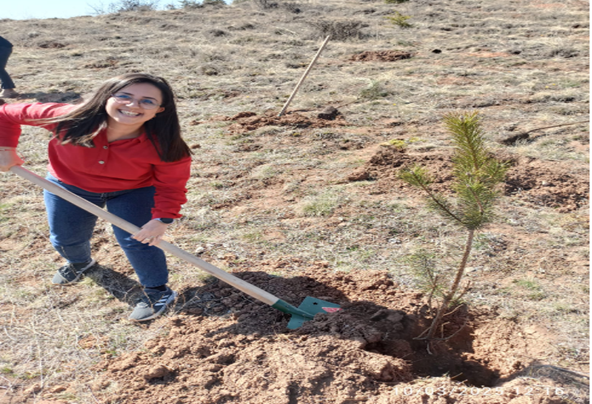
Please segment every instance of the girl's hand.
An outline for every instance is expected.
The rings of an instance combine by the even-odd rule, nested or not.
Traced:
[[[0,146],[0,171],[4,172],[8,172],[11,167],[17,165],[21,165],[25,162],[17,155],[16,148]]]
[[[158,244],[164,235],[167,229],[168,225],[161,222],[157,220],[151,220],[143,226],[140,231],[132,236],[132,238],[142,243],[147,244],[154,246]]]

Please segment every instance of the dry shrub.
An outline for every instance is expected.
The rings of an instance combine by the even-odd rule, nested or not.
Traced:
[[[204,6],[200,3],[194,0],[181,0],[178,5],[179,10],[180,9],[195,9],[203,7]],[[178,8],[174,6],[174,4],[171,4],[167,6],[171,9],[175,9]]]
[[[66,45],[62,43],[50,40],[46,41],[43,41],[38,43],[38,47],[45,49],[57,49],[64,48]]]
[[[320,20],[310,23],[315,29],[318,36],[322,37],[331,36],[331,40],[336,41],[345,41],[349,39],[360,39],[364,36],[360,29],[368,26],[360,21],[353,20],[335,21]]]
[[[211,29],[206,33],[212,37],[222,37],[227,35],[228,34],[226,31],[218,29]]]
[[[255,4],[259,6],[261,9],[265,10],[276,9],[279,7],[279,3],[271,0],[254,0]]]
[[[283,8],[290,12],[297,14],[301,12],[301,6],[297,3],[282,3],[281,6]]]
[[[205,6],[212,6],[221,7],[226,6],[226,4],[224,0],[203,0],[202,5]]]
[[[297,14],[301,12],[301,7],[298,3],[288,2],[289,3],[283,2],[279,2],[268,0],[255,0],[255,3],[263,10],[273,10],[281,8],[293,13]]]
[[[109,9],[110,12],[125,12],[136,11],[134,12],[151,11],[156,10],[159,1],[134,0],[119,0],[119,2],[113,3],[110,4]]]

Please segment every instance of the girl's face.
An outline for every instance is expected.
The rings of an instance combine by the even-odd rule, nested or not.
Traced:
[[[157,87],[149,83],[136,83],[125,87],[112,95],[107,101],[105,108],[109,117],[108,119],[110,124],[116,123],[122,125],[130,125],[135,127],[139,127],[159,113],[165,110],[160,106],[162,103],[162,93]]]

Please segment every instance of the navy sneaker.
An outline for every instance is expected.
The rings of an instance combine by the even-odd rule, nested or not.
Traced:
[[[51,283],[58,285],[70,285],[79,281],[83,273],[97,264],[93,258],[89,261],[84,263],[70,263],[60,268],[54,276]]]
[[[170,303],[174,301],[177,296],[176,292],[167,287],[165,291],[160,291],[148,288],[144,289],[143,295],[140,301],[136,306],[130,316],[129,319],[133,321],[145,321],[153,319],[161,315]]]

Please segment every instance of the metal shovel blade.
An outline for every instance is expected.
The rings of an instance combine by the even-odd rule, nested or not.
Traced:
[[[334,303],[329,302],[312,297],[308,296],[304,300],[300,305],[298,309],[308,314],[311,317],[306,317],[296,314],[292,314],[291,318],[287,326],[288,329],[295,329],[300,327],[303,323],[312,319],[316,314],[321,313],[330,313],[341,310],[339,305]]]

